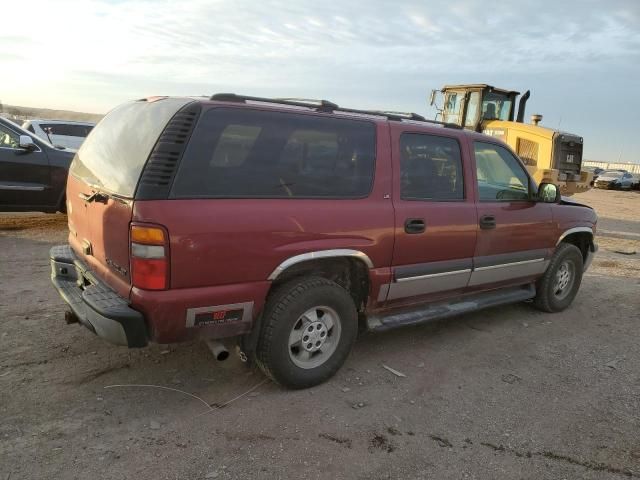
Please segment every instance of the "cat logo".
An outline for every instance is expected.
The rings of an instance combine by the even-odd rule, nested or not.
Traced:
[[[503,129],[484,129],[482,133],[483,133],[487,135],[492,136],[499,139],[504,140],[506,135],[506,131]]]
[[[566,161],[568,163],[573,163],[574,161],[574,154],[567,154]]]

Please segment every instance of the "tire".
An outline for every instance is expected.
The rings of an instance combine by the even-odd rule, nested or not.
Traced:
[[[336,283],[320,277],[303,277],[284,284],[276,289],[270,296],[264,311],[262,322],[262,331],[258,340],[256,359],[258,365],[268,377],[283,386],[296,389],[312,387],[325,381],[334,375],[346,360],[356,339],[358,326],[356,306],[348,292]]]
[[[64,214],[68,213],[67,212],[67,206],[66,199],[66,195],[63,195],[63,196],[60,203],[58,209],[57,207],[57,212]]]
[[[583,271],[583,259],[581,251],[574,245],[567,243],[561,243],[556,250],[545,273],[537,283],[537,293],[533,304],[540,310],[551,313],[565,310],[573,301],[580,287]]]

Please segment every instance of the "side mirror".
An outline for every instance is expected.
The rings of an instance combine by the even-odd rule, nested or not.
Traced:
[[[30,136],[26,135],[20,135],[19,140],[19,147],[27,151],[32,151],[37,149],[37,147],[33,140]]]
[[[429,97],[430,105],[432,106],[434,105],[437,92],[435,89],[431,91],[430,98]]]
[[[537,197],[538,201],[546,203],[559,203],[561,199],[561,195],[560,190],[555,184],[549,183],[541,183],[538,188],[538,193]]]

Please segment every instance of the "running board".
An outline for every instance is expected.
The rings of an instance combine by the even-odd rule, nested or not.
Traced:
[[[387,314],[375,314],[368,317],[367,322],[368,329],[372,331],[383,331],[399,327],[421,324],[457,315],[491,307],[519,302],[533,298],[536,293],[534,284],[524,286],[474,294],[451,301],[438,302],[427,305],[422,305],[417,308],[397,310]]]

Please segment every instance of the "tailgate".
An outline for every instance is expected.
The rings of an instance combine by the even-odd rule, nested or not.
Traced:
[[[129,270],[129,226],[132,215],[132,201],[119,199],[111,197],[95,201],[85,201],[96,192],[91,186],[70,175],[67,184],[68,214],[70,232],[69,241],[76,254],[80,257],[97,276],[123,297],[128,298],[131,285]]]
[[[124,298],[128,298],[131,288],[129,256],[129,230],[132,217],[133,200],[138,182],[151,151],[171,118],[184,106],[194,102],[191,98],[158,98],[125,103],[108,113],[91,131],[77,153],[71,166],[67,184],[67,200],[70,231],[70,243],[75,252],[98,277]],[[161,167],[158,173],[163,180],[164,171]]]

